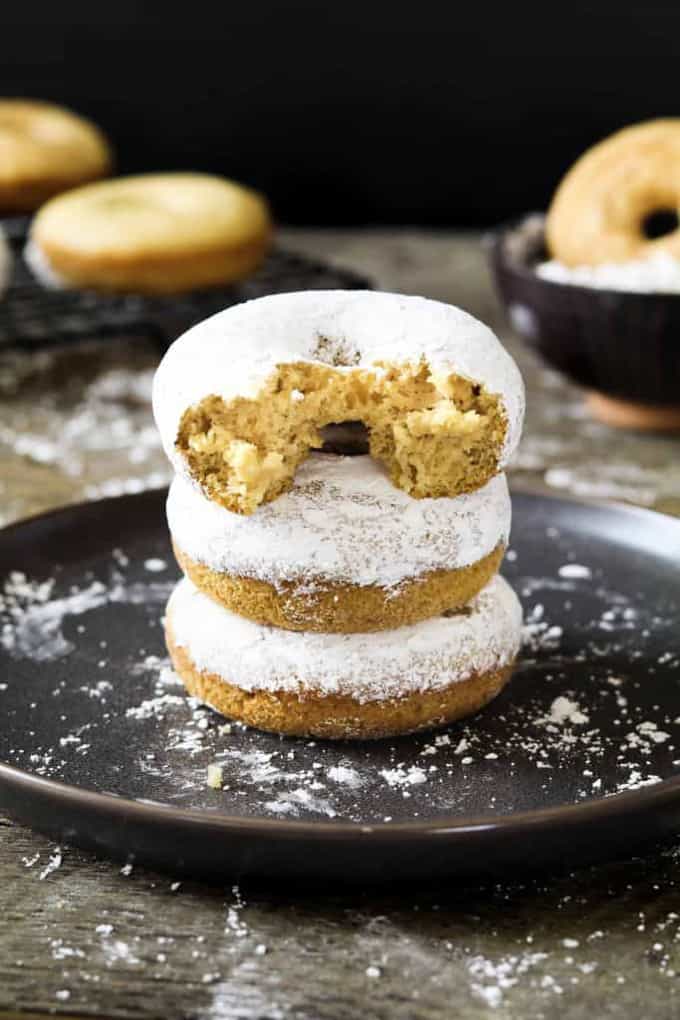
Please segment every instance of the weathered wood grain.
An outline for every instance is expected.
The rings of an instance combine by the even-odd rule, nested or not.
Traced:
[[[125,877],[117,867],[65,849],[61,866],[40,879],[55,847],[21,828],[2,825],[0,909],[0,1005],[42,1013],[55,1009],[66,1016],[277,1018],[431,1018],[444,1016],[532,1018],[536,1017],[669,1018],[677,1016],[680,967],[680,895],[676,883],[678,852],[672,848],[643,859],[525,883],[472,888],[417,886],[375,889],[244,886],[217,889],[186,882],[174,890],[171,878],[135,869]]]

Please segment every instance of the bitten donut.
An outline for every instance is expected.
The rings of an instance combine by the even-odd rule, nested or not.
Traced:
[[[26,258],[34,273],[48,285],[116,292],[167,294],[228,284],[249,275],[262,262],[270,246],[272,229],[268,206],[260,195],[231,181],[199,173],[166,173],[134,176],[87,185],[52,200],[41,209],[32,224]]]
[[[329,738],[379,738],[442,725],[478,710],[492,699],[509,679],[520,644],[522,613],[516,596],[505,580],[496,576],[468,607],[395,631],[350,635],[297,633],[259,625],[226,610],[201,593],[186,578],[180,582],[169,600],[166,616],[166,637],[171,660],[189,692],[226,716],[261,729],[289,735]]]
[[[111,171],[112,155],[107,140],[95,125],[67,109],[42,101],[19,99],[0,99],[0,214],[30,212],[58,193],[104,176]]]
[[[184,477],[174,477],[166,508],[178,564],[195,585],[227,608],[257,622],[293,630],[353,633],[401,627],[465,604],[485,586],[500,566],[510,530],[511,507],[506,478],[500,474],[476,492],[455,498],[414,500],[391,485],[382,467],[368,456],[346,457],[315,453],[299,468],[290,491],[246,517],[231,512],[210,501]]]
[[[665,252],[680,259],[680,232],[677,228],[677,212],[680,207],[680,119],[660,119],[627,127],[602,141],[586,152],[567,173],[557,190],[548,213],[545,237],[552,257],[567,267],[623,262]],[[647,228],[653,216],[669,213],[676,227],[662,236],[650,237]]]
[[[155,374],[153,400],[155,417],[165,449],[177,471],[190,475],[208,497],[233,512],[247,514],[289,489],[296,471],[312,449],[323,446],[322,429],[329,424],[360,420],[368,429],[370,454],[385,465],[393,484],[415,498],[452,497],[481,487],[503,468],[518,443],[524,410],[523,381],[513,360],[489,329],[460,309],[424,298],[366,291],[311,291],[264,297],[226,310],[195,326],[172,345]]]

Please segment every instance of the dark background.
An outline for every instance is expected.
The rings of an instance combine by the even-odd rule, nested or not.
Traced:
[[[487,225],[530,208],[544,208],[562,173],[584,148],[621,125],[654,116],[680,114],[680,0],[670,3],[486,3],[308,0],[165,4],[130,0],[36,3],[4,2],[0,16],[0,94],[44,97],[68,104],[96,119],[113,137],[122,172],[151,169],[196,168],[223,172],[263,189],[271,198],[279,220],[303,223],[403,223]]]

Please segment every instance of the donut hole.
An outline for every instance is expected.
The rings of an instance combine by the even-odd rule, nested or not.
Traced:
[[[348,421],[340,423],[330,423],[319,430],[323,443],[321,450],[323,454],[332,454],[340,456],[361,456],[369,453],[370,438],[367,426],[362,421]]]
[[[643,235],[649,240],[655,240],[673,233],[677,230],[680,225],[680,218],[677,210],[670,208],[663,208],[655,210],[648,214],[643,218],[641,226]]]
[[[367,436],[369,454],[384,464],[394,485],[417,498],[452,496],[478,488],[497,473],[507,422],[498,398],[474,383],[454,374],[434,376],[425,362],[400,364],[378,363],[368,369],[342,369],[329,365],[303,362],[277,366],[255,399],[238,397],[228,402],[213,394],[187,410],[181,420],[176,444],[192,475],[208,497],[235,512],[248,514],[289,488],[297,468],[312,450],[324,449],[324,429],[330,426],[361,423]]]

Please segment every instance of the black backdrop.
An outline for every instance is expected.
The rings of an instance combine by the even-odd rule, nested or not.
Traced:
[[[121,170],[200,168],[224,172],[260,187],[270,195],[279,219],[310,223],[412,222],[435,224],[487,224],[546,203],[561,173],[586,145],[623,124],[655,115],[680,114],[680,2],[511,3],[357,0],[267,0],[173,3],[127,0],[65,0],[40,3],[5,0],[0,9],[0,94],[42,96],[67,103],[98,120],[115,139]]]

